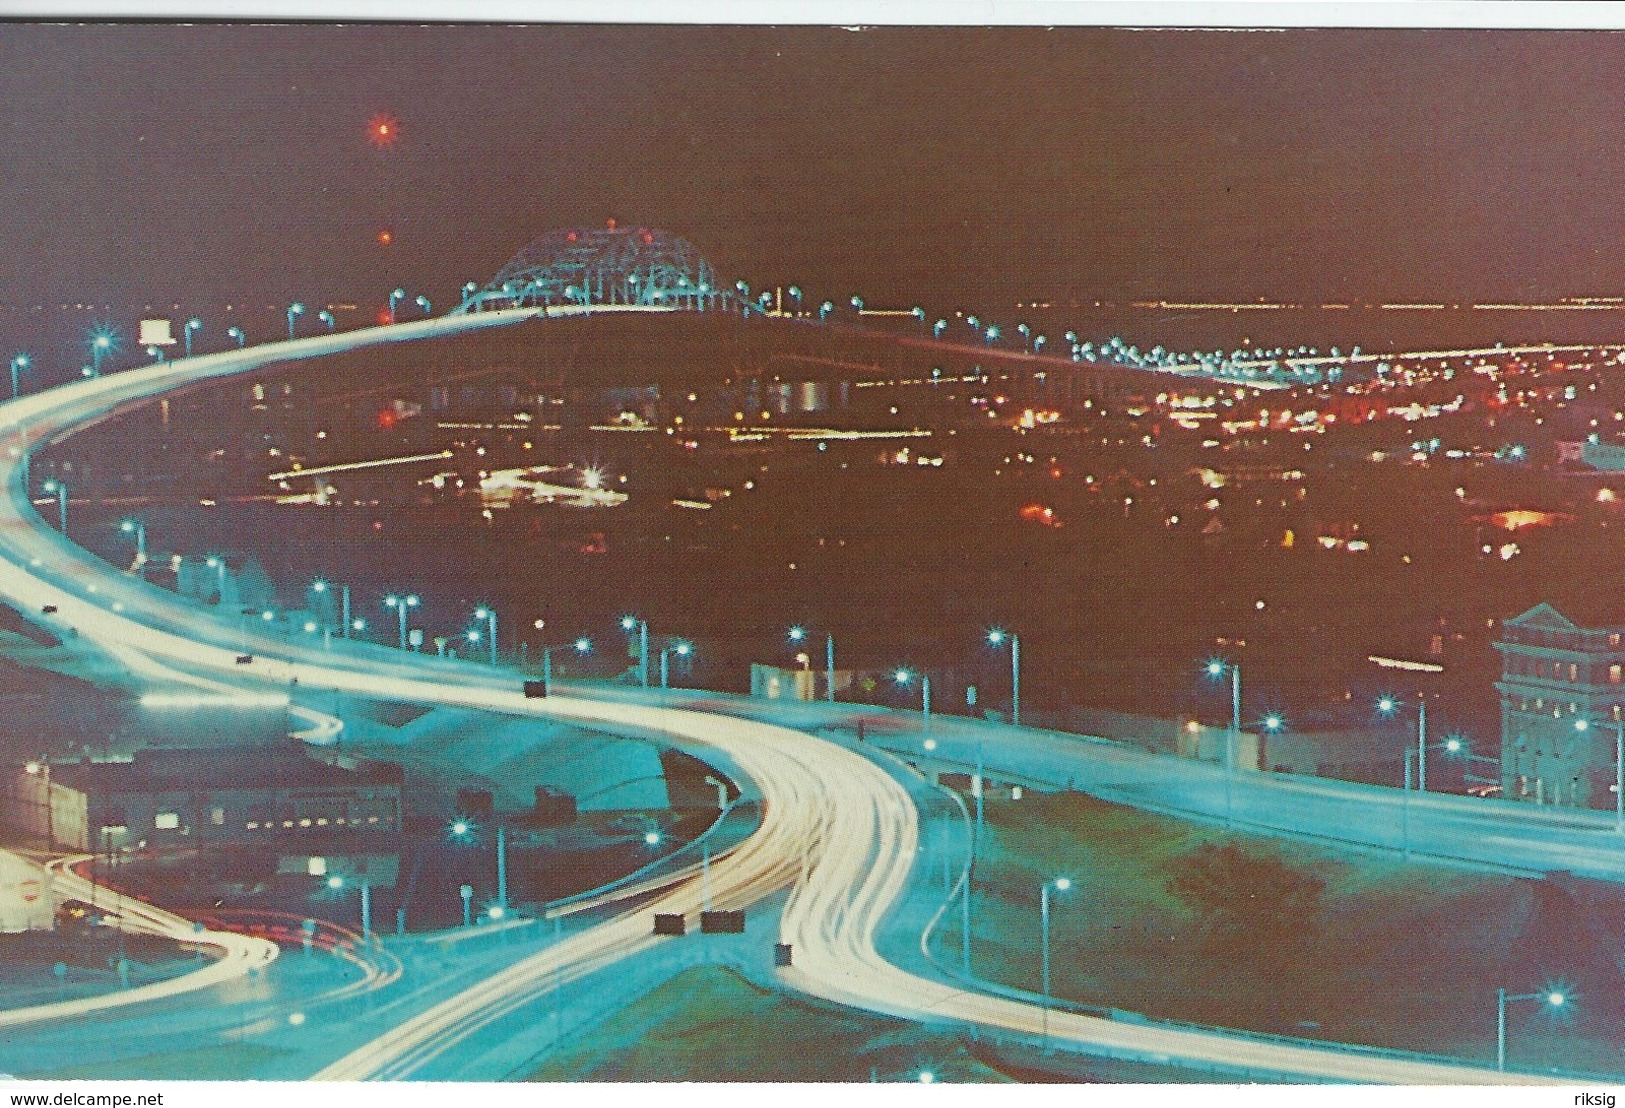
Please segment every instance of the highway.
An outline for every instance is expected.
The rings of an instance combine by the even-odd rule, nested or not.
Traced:
[[[1267,1042],[1227,1034],[1119,1023],[967,991],[897,969],[876,952],[877,931],[916,873],[919,814],[904,785],[875,761],[837,741],[777,725],[700,711],[577,696],[525,699],[512,677],[480,666],[342,643],[330,651],[279,636],[236,631],[175,595],[122,574],[85,554],[43,525],[21,486],[22,455],[35,443],[59,439],[123,406],[185,384],[251,369],[268,362],[509,322],[535,313],[526,311],[423,321],[195,358],[80,382],[0,406],[0,442],[17,449],[0,454],[0,478],[11,495],[0,501],[0,596],[27,613],[55,609],[45,621],[65,634],[140,652],[167,666],[261,688],[333,690],[380,698],[557,718],[611,731],[655,732],[703,758],[713,752],[734,764],[762,795],[762,823],[756,833],[710,868],[709,892],[713,907],[749,907],[788,889],[779,931],[796,953],[782,980],[806,993],[879,1012],[954,1026],[977,1024],[1037,1037],[1047,1023],[1052,1042],[1158,1061],[1181,1059],[1297,1078],[1364,1082],[1492,1084],[1547,1080],[1462,1065]],[[502,969],[324,1067],[318,1078],[403,1078],[470,1040],[495,1020],[568,981],[648,947],[653,911],[681,912],[693,922],[706,894],[697,878],[688,878],[643,905]],[[248,972],[226,959],[223,974]]]

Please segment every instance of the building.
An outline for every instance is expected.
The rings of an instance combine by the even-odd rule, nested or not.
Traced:
[[[276,746],[252,748],[188,749],[145,749],[127,761],[88,761],[23,767],[6,786],[4,822],[38,837],[82,850],[195,845],[306,833],[332,834],[346,829],[397,832],[401,829],[402,767],[391,763],[359,763],[353,769],[318,761],[293,748]]]
[[[1625,625],[1582,627],[1545,603],[1503,623],[1501,641],[1495,644],[1502,657],[1503,676],[1497,685],[1502,705],[1502,794],[1509,799],[1568,806],[1611,807],[1615,773],[1616,727],[1625,711]]]
[[[275,587],[261,564],[251,556],[235,552],[204,556],[176,556],[172,564],[176,577],[176,591],[182,595],[194,597],[206,604],[221,606],[222,610],[238,612],[245,610],[259,611],[275,607]]]

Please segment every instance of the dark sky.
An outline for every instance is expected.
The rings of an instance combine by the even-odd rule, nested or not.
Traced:
[[[1625,293],[1625,35],[1602,32],[1293,31],[1282,33],[1011,29],[873,30],[671,27],[89,27],[0,24],[0,303],[178,301],[203,306],[229,298],[379,299],[398,283],[445,298],[464,279],[484,280],[536,233],[605,219],[664,228],[692,239],[725,276],[943,308],[1028,297],[1485,297]],[[380,112],[399,120],[399,142],[383,152],[368,144],[367,121]]]

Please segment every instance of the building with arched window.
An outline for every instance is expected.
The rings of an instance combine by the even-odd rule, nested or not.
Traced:
[[[1625,626],[1581,627],[1550,605],[1544,603],[1502,624],[1501,640],[1495,644],[1502,657],[1502,678],[1497,684],[1502,706],[1502,781],[1505,798],[1557,805],[1611,807],[1615,765],[1616,724],[1625,712]]]

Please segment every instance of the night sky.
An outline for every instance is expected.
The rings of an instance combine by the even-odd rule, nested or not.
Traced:
[[[1603,32],[1391,31],[1189,32],[1183,31],[628,27],[8,26],[0,38],[0,303],[91,302],[378,299],[398,283],[446,300],[464,279],[484,280],[536,233],[607,220],[660,227],[692,239],[725,276],[941,309],[1026,298],[1503,298],[1625,293],[1625,35]],[[398,122],[392,146],[369,143],[368,122],[378,116]]]

